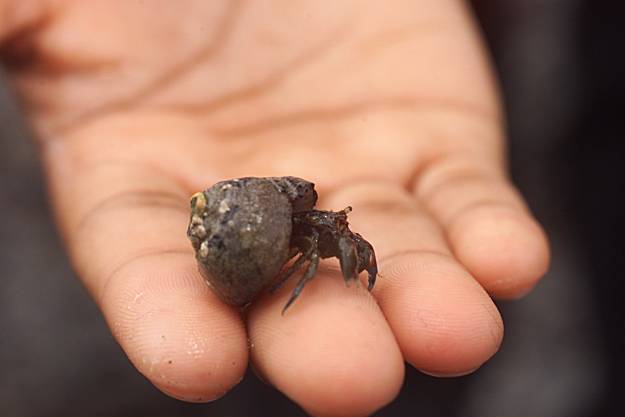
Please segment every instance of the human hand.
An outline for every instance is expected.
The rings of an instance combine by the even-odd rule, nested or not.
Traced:
[[[262,377],[314,415],[364,415],[394,399],[402,382],[405,362],[435,375],[456,375],[474,371],[498,349],[503,333],[501,318],[490,297],[515,297],[529,291],[548,266],[548,247],[543,233],[506,177],[501,114],[488,66],[469,14],[458,1],[396,2],[391,9],[375,1],[333,4],[311,1],[266,3],[233,1],[147,2],[33,2],[0,0],[0,35],[5,62],[37,132],[57,218],[75,269],[102,310],[112,332],[136,368],[162,391],[188,401],[207,401],[221,396],[241,379],[249,359]],[[261,297],[242,317],[238,310],[221,303],[203,283],[185,235],[189,195],[217,181],[245,176],[294,175],[316,182],[322,208],[339,209],[351,204],[350,225],[374,245],[382,274],[371,296],[364,288],[347,288],[336,268],[324,266],[284,317],[280,313],[290,289]]]

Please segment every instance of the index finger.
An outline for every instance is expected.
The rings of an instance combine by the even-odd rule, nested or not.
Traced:
[[[56,215],[73,263],[81,279],[100,307],[113,334],[135,367],[161,390],[172,396],[189,401],[206,401],[221,396],[241,379],[247,365],[247,345],[245,329],[238,311],[220,302],[206,286],[197,269],[191,247],[185,236],[189,191],[163,171],[147,163],[129,163],[121,159],[95,161],[93,154],[83,152],[91,147],[77,147],[70,142],[44,144],[44,154]]]

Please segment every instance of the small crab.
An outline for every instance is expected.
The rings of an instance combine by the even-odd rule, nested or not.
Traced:
[[[191,215],[187,234],[194,248],[201,273],[217,295],[226,303],[242,306],[249,304],[268,285],[274,292],[308,261],[308,266],[283,309],[283,313],[298,297],[306,283],[310,281],[316,273],[320,258],[338,257],[345,282],[357,281],[359,273],[366,270],[368,274],[368,290],[373,288],[377,274],[376,258],[373,248],[361,235],[350,231],[347,220],[351,207],[337,212],[316,210],[317,194],[312,183],[297,177],[271,177],[263,178],[247,177],[217,183],[205,191],[194,194],[191,199]],[[288,266],[289,261],[299,255],[297,259]]]
[[[359,273],[366,270],[368,274],[368,290],[371,291],[375,283],[377,272],[377,264],[374,250],[371,244],[358,233],[354,233],[348,228],[347,214],[353,210],[350,206],[338,212],[317,210],[310,210],[293,214],[293,229],[290,242],[292,259],[299,253],[299,257],[287,268],[282,270],[272,287],[272,291],[277,290],[294,273],[308,261],[308,266],[293,291],[283,310],[283,314],[300,294],[303,288],[314,276],[317,270],[320,258],[338,257],[340,264],[341,270],[346,283],[358,280]]]

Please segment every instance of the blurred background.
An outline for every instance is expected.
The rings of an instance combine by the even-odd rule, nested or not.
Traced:
[[[619,2],[559,0],[497,2],[480,0],[473,3],[493,54],[502,85],[509,121],[511,170],[515,181],[552,238],[553,264],[549,274],[528,297],[518,301],[499,303],[506,325],[506,336],[500,352],[472,376],[439,380],[408,368],[406,382],[398,399],[375,416],[532,416],[536,417],[625,416],[625,308],[622,301],[625,278],[623,235],[625,228],[625,144],[625,61],[623,57],[625,10]],[[108,331],[102,318],[71,270],[54,228],[35,150],[4,79],[0,82],[0,416],[246,416],[305,415],[296,405],[251,375],[222,399],[209,404],[187,404],[164,396],[134,370]]]

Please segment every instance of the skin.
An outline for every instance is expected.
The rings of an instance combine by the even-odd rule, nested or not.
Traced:
[[[249,361],[263,378],[313,415],[366,416],[394,399],[402,383],[405,362],[431,375],[450,376],[473,372],[497,351],[503,336],[502,320],[490,297],[513,298],[526,294],[546,271],[549,257],[546,236],[507,177],[502,114],[487,57],[473,20],[464,2],[447,0],[396,1],[391,8],[375,0],[341,1],[330,7],[319,1],[274,2],[206,1],[171,2],[0,0],[0,42],[9,77],[36,132],[56,217],[74,267],[102,311],[114,335],[137,370],[166,394],[188,401],[208,401],[223,395],[241,379]],[[372,294],[362,288],[346,288],[336,264],[323,261],[316,277],[284,317],[280,313],[294,283],[252,305],[244,319],[237,310],[220,302],[204,285],[185,235],[189,195],[222,179],[249,176],[293,175],[315,181],[322,210],[354,206],[349,225],[374,244],[382,274]]]

